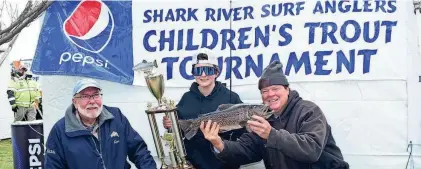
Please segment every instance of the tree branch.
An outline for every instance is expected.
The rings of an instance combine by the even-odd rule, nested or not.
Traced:
[[[39,17],[41,13],[42,13],[55,1],[43,1],[42,3],[30,11],[25,15],[29,17],[24,17],[22,18],[22,14],[19,16],[20,19],[17,20],[10,26],[6,29],[1,32],[4,32],[3,35],[0,31],[0,45],[1,45],[10,41],[16,34],[20,33],[22,29]],[[23,19],[23,20],[19,22],[19,20],[22,19]],[[12,27],[12,25],[15,25],[15,27]],[[5,30],[9,30],[10,31],[5,31]]]
[[[28,17],[27,14],[28,13],[29,13],[33,5],[32,6],[32,1],[28,1],[24,9],[17,19],[13,21],[13,19],[11,25],[5,29],[0,31],[0,35],[4,34],[5,33],[10,31],[23,21],[25,19]],[[32,11],[33,12],[31,13],[35,12],[36,11]]]

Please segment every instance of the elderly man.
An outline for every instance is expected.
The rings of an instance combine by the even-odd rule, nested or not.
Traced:
[[[223,141],[218,135],[219,125],[210,121],[205,125],[203,121],[200,127],[205,136],[214,146],[218,158],[226,162],[234,162],[241,161],[240,165],[260,161],[262,158],[267,169],[349,169],[348,163],[344,161],[339,147],[337,147],[326,119],[320,107],[311,101],[303,100],[295,90],[290,90],[288,81],[282,71],[282,64],[278,61],[274,61],[267,67],[258,83],[258,87],[261,93],[263,102],[268,105],[274,113],[268,120],[257,116],[253,116],[253,120],[249,121],[247,127],[253,132],[244,134],[236,141]]]
[[[121,112],[119,108],[106,106],[102,104],[102,96],[101,89],[96,81],[84,79],[77,82],[73,90],[73,96],[72,103],[66,111],[65,116],[56,123],[51,130],[46,144],[45,164],[45,168],[50,169],[57,169],[61,168],[72,169],[125,169],[130,168],[130,164],[126,160],[128,156],[130,161],[134,163],[137,168],[148,169],[156,169],[156,164],[146,144],[142,138],[131,126],[127,118]]]

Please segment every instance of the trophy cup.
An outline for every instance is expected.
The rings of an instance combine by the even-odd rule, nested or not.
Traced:
[[[146,111],[150,125],[158,157],[162,164],[160,169],[192,169],[193,167],[189,164],[185,158],[186,154],[185,148],[181,138],[180,131],[177,119],[178,119],[174,102],[163,97],[165,86],[164,79],[163,75],[158,73],[154,71],[154,67],[158,68],[156,60],[153,62],[148,62],[144,60],[135,66],[134,65],[133,71],[141,71],[144,73],[147,86],[152,95],[156,98],[158,102],[158,106],[152,106],[152,103],[148,103],[148,108]],[[155,115],[160,113],[164,113],[172,122],[172,128],[167,130],[164,134],[162,138],[166,142],[169,147],[169,157],[171,161],[171,165],[167,165],[165,161],[165,155],[161,138],[158,128],[156,120]]]

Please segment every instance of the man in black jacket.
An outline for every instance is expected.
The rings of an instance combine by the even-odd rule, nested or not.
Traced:
[[[247,126],[253,133],[243,134],[238,141],[225,141],[216,134],[219,130],[219,125],[214,122],[202,122],[201,129],[206,139],[214,145],[217,156],[221,161],[236,163],[240,161],[240,165],[259,161],[263,159],[266,169],[349,169],[348,163],[344,161],[339,147],[337,147],[326,119],[321,109],[314,102],[303,100],[295,90],[290,90],[288,81],[282,71],[282,65],[278,60],[270,64],[264,71],[258,85],[264,103],[269,105],[274,114],[267,120],[257,116],[253,116],[253,120],[249,121]]]

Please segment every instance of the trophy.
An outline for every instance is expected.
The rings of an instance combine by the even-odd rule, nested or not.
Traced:
[[[148,62],[144,60],[142,62],[134,66],[133,69],[135,71],[140,71],[144,73],[147,86],[152,95],[156,98],[158,102],[158,106],[152,106],[152,103],[148,103],[146,112],[150,125],[158,157],[161,162],[161,169],[192,169],[193,167],[187,162],[186,158],[186,153],[184,145],[181,138],[180,131],[177,119],[178,119],[175,106],[174,101],[167,99],[163,97],[165,86],[164,79],[163,75],[156,72],[154,68],[158,68],[156,60],[153,62]],[[155,115],[160,113],[164,113],[172,122],[172,128],[167,130],[162,137],[169,147],[169,156],[171,163],[170,165],[167,165],[165,161],[165,155],[161,138],[158,128],[156,120]]]

